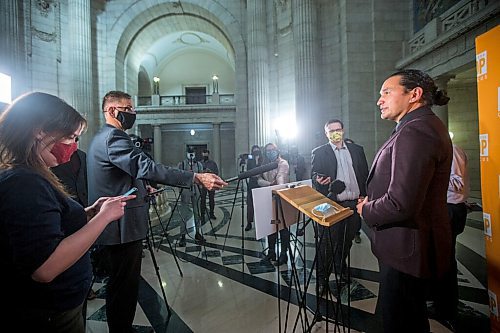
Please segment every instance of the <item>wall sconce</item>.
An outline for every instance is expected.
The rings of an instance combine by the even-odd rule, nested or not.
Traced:
[[[154,76],[153,79],[153,94],[155,95],[159,95],[159,86],[160,78],[156,76]]]
[[[213,84],[213,92],[212,92],[213,94],[218,93],[219,93],[218,83],[218,79],[219,79],[217,75],[215,73],[212,78]]]
[[[190,135],[193,136],[195,135],[196,131],[193,129],[190,130]]]

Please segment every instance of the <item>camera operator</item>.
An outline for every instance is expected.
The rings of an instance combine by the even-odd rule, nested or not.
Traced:
[[[193,218],[195,226],[195,240],[198,244],[206,241],[200,232],[201,218],[198,203],[200,199],[200,188],[195,184],[193,184],[190,189],[182,189],[181,196],[181,204],[187,206],[191,205],[193,212]],[[196,154],[190,146],[187,151],[186,158],[178,164],[178,169],[195,172],[196,173],[203,173],[204,166],[201,162],[196,161]],[[180,248],[186,246],[186,240],[187,228],[185,223],[181,221],[180,230],[181,235],[178,244]]]
[[[202,223],[204,221],[206,210],[206,198],[208,192],[209,202],[209,218],[215,220],[216,218],[214,213],[215,203],[215,190],[208,191],[206,188],[201,188],[201,205],[200,209]],[[217,163],[209,158],[210,151],[208,149],[204,149],[202,153],[202,157],[203,157],[201,162],[203,166],[203,172],[213,173],[217,175],[219,174]]]

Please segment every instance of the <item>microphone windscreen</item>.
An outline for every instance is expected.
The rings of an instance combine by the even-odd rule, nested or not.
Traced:
[[[238,175],[238,179],[244,179],[256,176],[265,172],[271,171],[272,170],[278,168],[278,162],[270,162],[272,163],[265,164],[247,171],[243,172]]]
[[[329,192],[334,194],[336,195],[342,193],[346,188],[346,186],[344,182],[340,180],[337,179],[330,183],[329,188]]]

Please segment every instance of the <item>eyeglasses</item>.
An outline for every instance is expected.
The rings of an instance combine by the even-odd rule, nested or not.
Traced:
[[[343,132],[343,129],[329,129],[331,130],[327,130],[327,133],[342,132]]]
[[[136,111],[133,107],[129,106],[114,106],[114,108],[119,109],[123,109],[123,111],[130,113],[136,113]]]

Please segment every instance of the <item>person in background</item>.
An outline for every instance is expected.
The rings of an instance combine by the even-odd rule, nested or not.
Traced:
[[[227,184],[216,175],[207,173],[194,173],[173,168],[157,163],[135,146],[126,131],[134,126],[136,115],[131,96],[123,91],[110,91],[103,97],[102,110],[106,123],[93,139],[87,153],[89,197],[90,202],[103,195],[113,196],[123,194],[135,186],[138,190],[136,199],[131,201],[123,217],[107,227],[96,243],[103,246],[102,255],[108,259],[109,279],[107,284],[106,307],[107,324],[110,333],[118,333],[130,332],[134,330],[132,326],[135,315],[138,298],[142,259],[143,241],[146,237],[149,229],[148,218],[149,203],[147,197],[152,188],[146,189],[144,180],[173,186],[189,188],[194,182],[210,189],[225,186]]]
[[[354,238],[354,242],[358,244],[361,243],[361,223],[359,223],[358,229],[355,234]],[[352,139],[348,138],[344,138],[344,142],[347,144],[353,144],[355,143]]]
[[[457,236],[463,232],[466,224],[467,216],[467,211],[466,202],[469,197],[470,191],[470,180],[468,168],[468,158],[466,152],[459,146],[453,144],[453,157],[451,166],[451,170],[447,193],[447,205],[452,234],[452,247],[451,264],[450,268],[445,274],[442,279],[437,280],[433,285],[431,298],[433,301],[435,312],[435,318],[443,322],[447,326],[453,330],[455,328],[458,312],[459,297],[458,292],[457,263],[455,252]]]
[[[452,251],[452,237],[446,204],[446,194],[450,177],[452,157],[452,144],[446,127],[431,109],[431,105],[445,105],[449,99],[435,84],[429,75],[419,70],[405,69],[389,76],[383,83],[378,102],[381,118],[391,120],[398,124],[376,155],[367,180],[367,197],[358,203],[357,210],[371,230],[372,251],[379,261],[379,293],[377,308],[382,314],[384,332],[429,332],[426,298],[427,284],[434,279],[442,277],[444,273],[449,271]]]
[[[253,202],[252,189],[259,187],[257,178],[259,177],[255,176],[249,178],[247,186],[247,223],[244,231],[250,231],[252,228],[252,224],[254,221],[254,207]],[[250,155],[247,160],[247,171],[252,169],[261,165],[263,157],[262,156],[260,146],[256,145],[252,145],[250,152],[251,157],[250,159]]]
[[[264,155],[263,164],[274,162],[278,162],[278,168],[269,171],[259,175],[257,180],[259,187],[264,187],[288,183],[289,179],[289,163],[281,157],[277,146],[273,143],[267,143],[264,148]],[[287,254],[290,244],[290,234],[288,228],[284,228],[280,230],[281,246],[280,254],[277,261],[276,252],[277,232],[274,233],[268,236],[268,253],[262,260],[274,262],[275,266],[279,266],[287,263],[288,259],[288,254]]]
[[[319,192],[335,201],[341,205],[355,210],[358,200],[366,195],[366,182],[368,174],[368,166],[363,147],[344,140],[344,126],[341,120],[331,119],[324,124],[324,133],[329,142],[312,150],[311,166],[313,187]],[[358,213],[354,212],[351,216],[329,227],[318,225],[318,231],[320,236],[317,275],[319,287],[318,294],[323,296],[329,289],[329,279],[333,269],[341,281],[347,282],[347,261],[354,238],[361,225],[361,219]]]
[[[72,107],[56,96],[39,92],[24,94],[16,100],[0,115],[0,262],[2,270],[0,281],[5,287],[3,301],[9,305],[2,310],[2,319],[15,323],[19,332],[81,333],[85,331],[82,310],[91,285],[92,271],[89,249],[107,225],[123,215],[126,201],[136,196],[99,198],[92,206],[85,208],[73,199],[50,169],[68,162],[77,148],[76,140],[86,127],[86,120]]]
[[[298,151],[298,147],[296,145],[292,145],[289,150],[289,153],[287,161],[289,162],[290,167],[294,166],[295,181],[298,181],[305,180],[307,176],[307,170],[306,166],[305,159]]]
[[[201,232],[201,225],[204,221],[204,217],[201,213],[200,205],[201,189],[196,184],[192,184],[189,188],[183,188],[181,195],[181,204],[192,210],[195,230],[195,241],[198,245],[206,241]],[[191,172],[202,173],[204,168],[203,164],[196,160],[195,152],[189,146],[187,153],[186,158],[177,165],[180,170],[186,170]],[[181,221],[180,228],[180,237],[177,245],[180,247],[186,246],[186,241],[187,227],[185,221]]]
[[[87,177],[86,156],[85,152],[77,148],[77,149],[71,156],[69,162],[51,168],[51,170],[58,178],[65,187],[65,188],[72,197],[72,198],[78,202],[84,207],[88,207],[88,196]],[[78,138],[76,138],[77,142]]]
[[[215,207],[215,190],[208,191],[206,188],[201,188],[201,194],[200,213],[203,220],[206,213],[206,198],[208,193],[209,201],[209,218],[215,220],[216,218],[214,213]],[[216,162],[210,159],[210,152],[208,149],[204,149],[202,153],[202,160],[201,162],[203,166],[203,172],[213,173],[217,175],[219,174],[219,170]]]

